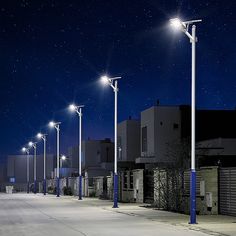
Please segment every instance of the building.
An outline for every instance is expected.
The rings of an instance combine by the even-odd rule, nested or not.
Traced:
[[[27,155],[9,155],[7,159],[7,182],[11,183],[20,184],[26,184],[27,182]],[[47,179],[52,178],[55,165],[55,156],[51,154],[48,154],[46,158],[46,175]],[[42,181],[43,179],[43,155],[37,155],[36,160],[37,158],[37,172],[36,170],[37,176],[37,181]],[[29,176],[31,184],[33,181],[34,174],[33,172],[34,168],[33,163],[34,157],[33,155],[29,155]]]
[[[118,124],[118,161],[121,162],[135,162],[135,160],[139,155],[140,157],[140,121],[129,118],[129,119],[122,122]]]
[[[203,166],[210,166],[231,167],[236,167],[236,139],[228,138],[219,138],[215,139],[211,139],[202,141],[197,143],[196,150],[196,151],[198,166],[202,167]]]
[[[156,163],[163,164],[173,162],[173,160],[166,158],[166,152],[167,144],[175,142],[181,139],[182,137],[181,114],[180,107],[176,106],[169,107],[167,106],[154,106],[141,112],[141,156],[137,156],[136,163],[143,163],[147,164],[152,163]]]

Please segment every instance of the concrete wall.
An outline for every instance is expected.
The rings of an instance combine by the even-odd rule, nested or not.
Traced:
[[[175,161],[166,158],[166,154],[167,144],[181,139],[181,115],[180,108],[177,106],[170,107],[158,106],[154,106],[142,112],[141,113],[141,157],[151,157],[155,159],[151,162],[160,162],[164,163],[171,162]],[[146,126],[147,128],[147,151],[145,152],[142,151],[142,128]]]
[[[134,199],[134,190],[131,185],[130,175],[132,174],[132,171],[130,170],[126,171],[123,171],[120,176],[121,184],[121,190],[120,188],[121,194],[121,199],[119,199],[123,202],[132,202],[136,201]],[[124,180],[124,179],[126,178],[127,179],[126,186]]]
[[[119,161],[135,161],[136,158],[140,156],[140,121],[136,120],[126,120],[118,124],[118,148],[120,148],[120,149],[118,153],[118,157]]]
[[[144,202],[144,197],[143,180],[144,182],[143,170],[141,169],[136,169],[138,170],[133,170],[133,175],[134,191],[134,198],[135,202],[142,203]]]
[[[198,176],[197,181],[197,212],[199,212],[199,214],[207,214],[211,215],[212,214],[218,214],[218,167],[204,167],[197,171]],[[188,195],[185,199],[185,207],[184,211],[189,214],[189,197]],[[212,207],[207,207],[207,197],[209,193],[211,194],[212,198]],[[186,181],[190,181],[189,179]]]

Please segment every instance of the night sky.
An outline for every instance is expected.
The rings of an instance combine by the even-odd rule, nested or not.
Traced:
[[[178,16],[184,20],[197,19],[201,18],[203,22],[197,25],[197,34],[199,41],[197,45],[197,107],[208,109],[234,109],[236,105],[235,96],[236,92],[235,65],[236,60],[235,43],[236,28],[235,17],[236,4],[234,0],[197,0],[176,1],[160,0],[104,0],[42,0],[38,1],[22,0],[0,0],[0,130],[1,134],[0,145],[0,155],[3,160],[7,154],[19,154],[22,146],[32,139],[40,131],[48,133],[49,140],[48,151],[54,154],[56,146],[56,131],[48,129],[47,125],[50,120],[61,121],[61,137],[62,153],[67,153],[67,148],[77,143],[77,132],[78,117],[68,112],[67,107],[72,102],[85,105],[83,119],[84,129],[83,138],[99,139],[113,136],[113,90],[109,87],[103,87],[98,81],[99,76],[105,73],[112,76],[123,76],[119,83],[119,121],[126,119],[130,115],[134,118],[139,118],[141,111],[155,104],[158,98],[163,105],[190,104],[191,62],[191,45],[187,37],[182,33],[173,32],[168,25],[169,18]]]

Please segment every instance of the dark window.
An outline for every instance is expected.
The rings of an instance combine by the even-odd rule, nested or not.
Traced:
[[[142,127],[142,152],[147,152],[147,127],[145,126],[146,127]]]
[[[176,123],[174,123],[173,126],[174,129],[178,129],[179,127],[180,126]]]
[[[130,171],[130,189],[133,189],[133,173],[134,172]]]
[[[124,189],[127,189],[128,187],[128,176],[126,170],[124,173]]]
[[[160,123],[161,127],[163,124],[162,120]]]

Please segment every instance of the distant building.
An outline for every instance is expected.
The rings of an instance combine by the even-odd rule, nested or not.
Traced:
[[[166,158],[166,146],[167,144],[181,139],[181,115],[180,108],[177,106],[170,107],[162,106],[154,106],[142,112],[141,113],[141,157],[137,157],[136,163],[167,163],[173,161]]]
[[[138,120],[134,120],[130,118],[129,120],[126,120],[118,124],[118,161],[121,162],[135,162],[135,160],[139,155],[140,157],[140,121]]]
[[[7,182],[12,183],[26,183],[27,181],[27,156],[25,155],[9,155],[7,159]],[[55,160],[54,155],[48,154],[46,160],[46,176],[48,179],[52,177],[55,165]],[[37,166],[37,172],[36,170],[37,176],[37,181],[42,181],[43,179],[43,155],[37,155]],[[34,171],[33,160],[34,159],[33,155],[29,155],[29,172],[30,182],[33,182],[33,175]]]
[[[171,163],[173,163],[177,160],[167,157],[167,147],[175,144],[176,143],[180,143],[184,140],[190,138],[191,130],[191,110],[190,106],[154,106],[141,112],[141,156],[136,159],[136,163],[153,164],[165,165]],[[236,110],[196,110],[196,141],[201,141],[220,137],[225,138],[236,138]]]
[[[82,170],[84,174],[86,172],[87,177],[93,177],[100,176],[100,175],[104,176],[110,173],[111,170],[113,170],[114,156],[114,143],[109,139],[106,139],[102,140],[86,140],[82,141]],[[77,168],[78,170],[78,145],[77,147],[73,147],[69,148],[69,157],[71,160],[71,167],[73,168]]]
[[[202,167],[205,166],[212,166],[227,167],[231,167],[236,166],[236,139],[218,138],[216,139],[211,139],[202,141],[197,143],[196,147],[196,151],[198,166]]]

